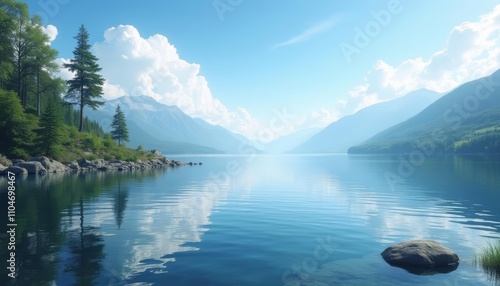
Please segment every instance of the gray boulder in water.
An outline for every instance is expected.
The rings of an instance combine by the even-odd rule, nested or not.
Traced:
[[[17,166],[10,166],[2,172],[6,175],[8,175],[9,172],[18,175],[28,175],[28,171],[24,168]]]
[[[391,246],[384,250],[381,254],[385,261],[391,265],[403,268],[412,273],[420,275],[430,275],[438,273],[447,273],[457,269],[459,262],[459,258],[457,254],[451,250],[432,240],[414,240],[412,241],[404,242]]]
[[[31,161],[27,162],[23,162],[16,165],[17,166],[23,168],[27,170],[29,174],[43,174],[47,173],[47,171],[41,163],[36,161]]]
[[[64,172],[69,170],[69,167],[68,167],[61,163],[57,161],[50,159],[46,157],[42,156],[43,157],[34,157],[29,160],[32,161],[40,162],[45,169],[50,173],[59,172]]]

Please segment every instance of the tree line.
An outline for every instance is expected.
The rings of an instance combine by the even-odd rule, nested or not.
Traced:
[[[30,17],[28,5],[16,0],[0,0],[0,153],[14,158],[27,158],[34,155],[45,155],[55,157],[64,157],[62,153],[68,152],[68,146],[73,145],[69,140],[78,140],[80,136],[70,137],[76,133],[72,129],[77,128],[79,134],[87,133],[105,140],[115,140],[120,146],[129,140],[124,114],[118,106],[113,121],[111,134],[105,133],[99,123],[90,120],[84,116],[84,107],[95,109],[103,105],[103,85],[105,80],[100,74],[101,68],[98,63],[98,58],[90,51],[89,34],[84,25],[80,27],[77,34],[74,38],[76,42],[72,60],[62,66],[75,74],[72,79],[65,81],[55,75],[60,68],[56,61],[59,52],[51,47],[49,36],[45,33],[41,19],[37,15]]]

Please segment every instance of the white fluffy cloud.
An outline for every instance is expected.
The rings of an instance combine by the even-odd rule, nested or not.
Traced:
[[[49,36],[49,43],[50,43],[55,40],[58,34],[58,30],[55,26],[51,25],[47,25],[46,27],[42,27],[42,29],[45,34]]]
[[[67,69],[62,66],[65,64],[71,63],[69,59],[59,58],[57,59],[56,60],[57,65],[58,64],[60,68],[57,76],[64,80],[68,80],[73,78],[74,77],[74,73],[71,72]]]
[[[106,80],[104,87],[104,98],[111,99],[123,96],[148,95],[160,102],[169,105],[176,105],[187,114],[193,117],[201,118],[214,125],[220,125],[238,133],[252,137],[259,131],[258,124],[245,109],[228,110],[220,101],[212,96],[206,80],[200,73],[200,65],[188,62],[180,58],[176,49],[165,36],[157,34],[148,38],[143,38],[135,27],[127,25],[122,25],[105,30],[104,41],[95,43],[92,49],[95,54],[100,60],[100,64],[102,68],[102,74]]]
[[[407,60],[396,66],[392,66],[382,60],[378,60],[365,78],[363,83],[351,90],[349,99],[351,107],[357,110],[370,105],[395,98],[417,89],[425,88],[441,92],[446,92],[463,83],[489,74],[500,68],[500,4],[493,11],[480,17],[479,22],[466,22],[454,28],[449,35],[446,46],[443,50],[436,52],[429,59],[417,58]]]

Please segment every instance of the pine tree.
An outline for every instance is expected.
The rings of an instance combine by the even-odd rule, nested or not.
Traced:
[[[80,115],[79,131],[83,132],[83,109],[86,105],[95,110],[98,107],[105,103],[100,101],[103,91],[102,87],[104,83],[104,79],[99,73],[101,70],[97,62],[99,59],[90,52],[89,35],[84,25],[81,25],[78,35],[74,38],[77,40],[77,45],[73,53],[74,57],[69,64],[64,64],[64,67],[75,73],[75,77],[67,82],[69,86],[68,93],[65,97],[66,100],[74,104],[78,104],[80,109],[79,117]]]
[[[113,117],[112,125],[111,125],[113,129],[111,133],[113,139],[118,141],[118,144],[121,145],[123,140],[123,142],[128,142],[129,140],[129,135],[124,114],[121,110],[120,105],[118,105],[116,109],[115,115]]]
[[[74,123],[74,114],[75,112],[72,105],[65,104],[64,106],[65,112],[65,124],[69,125],[70,126],[76,126]]]
[[[61,112],[62,110],[56,101],[52,99],[48,103],[40,119],[40,128],[37,132],[38,136],[36,142],[36,144],[45,155],[50,156],[57,156],[58,145],[59,146],[63,138],[63,116]]]

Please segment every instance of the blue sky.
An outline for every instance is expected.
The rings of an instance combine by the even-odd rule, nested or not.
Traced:
[[[443,92],[465,81],[477,78],[500,68],[498,49],[500,7],[494,10],[499,1],[436,1],[424,0],[342,1],[320,0],[312,1],[284,0],[274,1],[252,0],[158,1],[110,1],[40,0],[27,2],[32,13],[39,13],[55,38],[51,45],[60,52],[61,62],[71,58],[78,26],[84,23],[91,36],[91,42],[103,68],[103,75],[108,79],[105,97],[112,98],[122,95],[147,94],[166,104],[176,104],[187,113],[254,138],[281,113],[288,113],[288,128],[272,128],[272,139],[300,129],[322,126],[371,104],[399,97],[414,89],[427,88]],[[353,53],[347,56],[346,47],[354,48]],[[70,76],[67,72],[61,71],[61,77]]]

